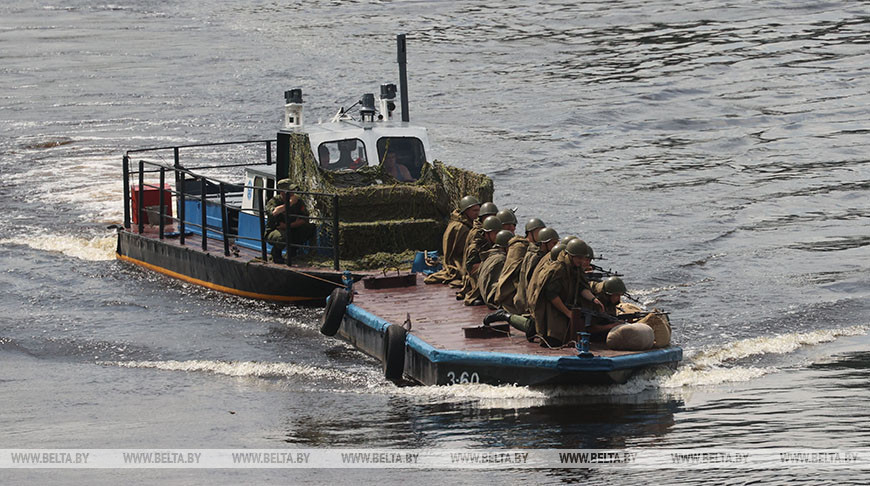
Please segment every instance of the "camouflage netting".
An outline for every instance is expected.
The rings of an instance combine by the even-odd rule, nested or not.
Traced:
[[[460,198],[469,194],[475,195],[482,201],[492,201],[493,185],[491,179],[484,175],[446,165],[438,161],[425,164],[418,182],[399,183],[379,167],[367,167],[354,171],[325,171],[319,167],[310,148],[309,136],[301,134],[291,134],[289,177],[297,183],[302,191],[339,194],[339,238],[342,258],[356,258],[375,253],[401,253],[407,250],[427,250],[440,249],[442,236],[450,213],[457,205]],[[307,200],[313,216],[330,217],[333,213],[333,200],[327,196],[308,196]],[[322,240],[332,240],[331,228],[324,224]]]

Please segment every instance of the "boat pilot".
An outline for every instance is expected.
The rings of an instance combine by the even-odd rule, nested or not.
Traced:
[[[495,300],[495,296],[497,288],[496,284],[500,276],[506,260],[506,256],[508,245],[514,235],[511,231],[503,229],[496,234],[492,249],[488,250],[484,256],[479,269],[478,284],[481,296],[487,306],[492,309],[498,309]]]
[[[383,167],[386,173],[400,182],[412,182],[414,179],[409,170],[404,164],[399,163],[395,152],[387,152],[384,158]]]
[[[451,213],[450,220],[442,238],[443,269],[424,278],[426,284],[442,283],[458,289],[462,284],[462,268],[467,239],[473,225],[477,218],[481,207],[479,199],[472,195],[467,195],[460,199],[457,209]]]
[[[304,203],[296,193],[299,187],[288,179],[283,179],[278,182],[276,187],[279,191],[266,203],[265,210],[267,216],[266,239],[272,246],[271,254],[274,263],[281,264],[285,262],[282,253],[285,246],[285,235],[289,233],[291,244],[296,245],[306,244],[314,234],[316,226],[308,221],[309,213]],[[296,253],[296,247],[291,246],[287,254],[292,258]],[[290,206],[285,203],[285,193]],[[289,221],[289,230],[287,225]]]

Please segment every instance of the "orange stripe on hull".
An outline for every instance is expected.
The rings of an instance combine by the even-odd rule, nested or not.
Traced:
[[[145,262],[123,255],[116,253],[117,258],[163,274],[178,279],[214,290],[244,297],[265,300],[283,302],[294,302],[310,300],[315,300],[309,298],[255,293],[227,287],[197,279]]]

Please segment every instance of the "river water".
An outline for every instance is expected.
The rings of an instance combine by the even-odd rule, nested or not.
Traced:
[[[571,2],[216,2],[44,2],[26,0],[0,5],[0,402],[3,448],[618,448],[868,448],[870,350],[870,149],[870,8],[860,2],[657,1]],[[324,119],[396,76],[394,34],[408,33],[411,120],[429,128],[437,159],[491,175],[498,205],[519,207],[520,218],[540,217],[563,234],[579,234],[605,259],[598,263],[625,273],[629,290],[649,305],[668,309],[686,359],[676,371],[650,372],[613,388],[400,387],[384,382],[376,361],[318,332],[320,310],[253,303],[182,284],[114,260],[114,238],[107,226],[122,221],[120,162],[124,150],[153,146],[274,137],[282,116],[283,90],[302,87],[308,122]],[[36,470],[2,472],[9,481],[81,483],[158,482],[262,482],[461,481],[642,483],[867,482],[859,470],[584,471],[503,469],[496,471]]]

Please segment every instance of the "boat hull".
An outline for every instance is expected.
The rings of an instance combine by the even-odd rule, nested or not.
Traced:
[[[121,229],[118,233],[117,258],[166,275],[211,289],[248,298],[278,302],[322,302],[336,286],[343,286],[343,273],[295,269],[291,267],[269,264],[243,257],[225,257],[222,253],[203,251],[194,245],[181,245],[170,239],[162,240]]]
[[[590,358],[581,358],[575,355],[549,356],[478,351],[471,352],[442,349],[438,349],[409,332],[405,344],[404,377],[425,385],[448,385],[470,383],[533,385],[575,384],[594,385],[623,384],[638,370],[655,366],[675,366],[682,358],[682,349],[675,346],[613,357],[597,356]],[[351,303],[347,308],[338,336],[364,352],[384,362],[384,336],[390,323]]]

